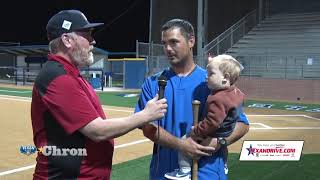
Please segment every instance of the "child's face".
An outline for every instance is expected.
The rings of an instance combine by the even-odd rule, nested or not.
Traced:
[[[207,66],[207,81],[209,89],[213,90],[222,89],[228,86],[229,86],[229,80],[225,78],[221,71],[220,72],[219,67],[220,63],[213,63],[213,62],[208,65],[210,66]]]

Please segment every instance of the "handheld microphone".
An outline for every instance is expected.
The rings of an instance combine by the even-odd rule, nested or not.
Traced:
[[[166,76],[162,75],[160,75],[158,79],[159,93],[158,91],[159,96],[159,100],[160,99],[164,98],[164,93],[165,87],[167,83],[167,79]]]
[[[158,83],[159,89],[158,93],[159,95],[158,99],[163,99],[164,97],[164,93],[165,87],[167,83],[167,79],[165,75],[161,74],[158,78]],[[160,157],[160,144],[156,144],[157,148],[157,160],[155,168],[156,168],[155,170],[156,174],[158,174],[158,170]],[[157,129],[158,135],[158,141],[160,138],[160,120],[158,120],[158,131]]]

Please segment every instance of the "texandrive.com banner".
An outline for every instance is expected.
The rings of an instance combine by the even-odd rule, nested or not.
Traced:
[[[244,141],[242,147],[240,157],[240,161],[299,161],[300,159],[301,154],[304,142],[305,141]]]

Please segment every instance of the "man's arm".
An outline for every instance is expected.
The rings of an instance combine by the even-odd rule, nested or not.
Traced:
[[[227,145],[230,145],[237,141],[245,135],[249,130],[249,125],[246,124],[242,122],[237,122],[233,131],[229,136],[225,138],[227,142]],[[205,139],[200,143],[205,146],[210,146],[215,148],[216,150],[216,151],[220,149],[220,144],[218,144],[217,139],[218,138],[213,138],[209,137]]]
[[[159,127],[159,134],[158,131],[158,127],[155,125],[150,123],[143,126],[142,128],[144,135],[155,143],[159,144],[159,145],[178,150],[190,156],[191,157],[210,156],[215,150],[215,148],[201,145],[192,140],[190,137],[186,139],[180,139],[172,135],[164,129],[161,127]]]
[[[242,122],[237,122],[234,130],[230,135],[231,136],[226,137],[227,143],[228,145],[232,144],[237,141],[241,138],[246,134],[248,133],[249,129],[249,125],[246,124]]]
[[[99,117],[90,122],[86,125],[80,129],[80,132],[92,140],[96,142],[120,136],[132,130],[137,127],[139,127],[151,121],[162,118],[166,112],[167,105],[166,103],[166,99],[157,100],[159,96],[157,96],[149,101],[146,106],[145,109],[132,115],[127,117],[119,118],[107,119],[105,120]]]

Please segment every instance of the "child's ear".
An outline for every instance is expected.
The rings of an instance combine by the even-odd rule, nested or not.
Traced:
[[[228,73],[224,74],[224,78],[230,80],[230,75],[231,74]]]
[[[222,83],[224,86],[227,82],[227,80],[225,79],[224,80],[223,78]]]
[[[227,73],[225,75],[224,73],[224,78],[223,82],[226,83],[228,81],[230,81],[230,75],[231,74]]]

